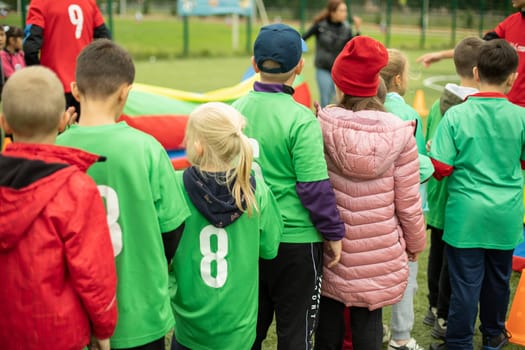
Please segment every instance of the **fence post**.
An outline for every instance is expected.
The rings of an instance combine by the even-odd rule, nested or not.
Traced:
[[[457,20],[457,9],[458,5],[457,0],[452,0],[451,5],[452,24],[451,33],[451,46],[455,46],[456,40]]]
[[[386,26],[385,31],[385,43],[386,47],[390,47],[391,31],[391,24],[392,8],[392,4],[393,0],[387,0]]]

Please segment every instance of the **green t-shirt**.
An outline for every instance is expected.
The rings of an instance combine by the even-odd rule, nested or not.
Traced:
[[[296,191],[296,182],[314,182],[328,179],[327,168],[324,153],[322,134],[319,124],[314,115],[308,108],[295,102],[290,94],[282,93],[273,93],[252,91],[232,104],[248,119],[244,134],[250,137],[254,148],[254,169],[256,173],[261,173],[276,198],[283,218],[284,226],[282,242],[291,243],[298,243],[321,242],[322,238],[310,219],[308,211],[301,203]]]
[[[444,217],[446,202],[448,197],[447,186],[448,178],[444,178],[439,181],[433,177],[431,177],[428,182],[427,187],[427,198],[429,211],[427,212],[425,217],[427,224],[439,229],[444,229]],[[430,109],[427,120],[426,137],[426,141],[432,140],[434,138],[437,128],[443,117],[440,110],[440,101],[438,98]]]
[[[166,152],[154,138],[130,127],[125,122],[115,124],[88,127],[74,126],[58,137],[57,144],[75,147],[107,157],[107,161],[97,163],[90,167],[88,174],[94,179],[105,202],[114,250],[118,278],[117,293],[118,309],[119,315],[116,329],[111,341],[111,348],[123,348],[139,346],[162,337],[175,325],[170,306],[168,286],[168,274],[161,233],[169,232],[180,226],[190,213],[181,190],[176,184],[175,174]]]
[[[208,350],[250,349],[255,339],[256,332],[258,301],[258,269],[259,258],[272,259],[277,255],[282,229],[282,222],[275,199],[263,181],[257,181],[255,195],[259,210],[250,216],[246,213],[225,228],[217,228],[211,225],[192,203],[186,193],[186,199],[192,215],[186,221],[184,231],[170,271],[170,288],[173,312],[175,316],[175,334],[178,342],[191,349]],[[181,171],[177,175],[179,190],[185,190]]]
[[[472,95],[463,103],[449,109],[439,125],[431,147],[431,157],[455,168],[448,181],[448,189],[449,197],[446,205],[444,233],[443,240],[452,246],[459,248],[478,248],[507,250],[515,248],[523,239],[523,181],[520,163],[525,157],[525,109],[510,103],[503,95],[486,93],[482,96]]]

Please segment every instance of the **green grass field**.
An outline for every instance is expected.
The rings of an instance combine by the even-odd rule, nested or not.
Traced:
[[[182,57],[183,47],[182,21],[176,17],[156,16],[146,18],[139,23],[132,18],[115,18],[115,40],[131,52],[135,60],[137,69],[136,82],[143,83],[189,91],[202,92],[237,84],[250,64],[250,55],[245,52],[246,34],[242,22],[238,49],[233,51],[231,41],[231,24],[225,19],[203,19],[191,18],[190,23],[190,57]],[[392,29],[391,46],[402,49],[408,55],[411,65],[411,74],[410,87],[405,99],[412,104],[416,89],[423,89],[427,108],[440,96],[439,91],[423,87],[423,80],[430,77],[454,74],[453,64],[451,60],[438,63],[426,69],[415,63],[415,59],[421,54],[430,50],[450,48],[450,33],[445,30],[430,30],[426,38],[426,50],[412,49],[419,46],[420,38],[416,27],[397,27]],[[427,251],[420,258],[418,279],[419,288],[415,301],[416,320],[412,335],[427,349],[432,340],[430,336],[430,329],[421,323],[427,308],[426,268],[427,264]],[[314,100],[318,97],[313,62],[313,50],[314,44],[311,40],[308,44],[310,51],[305,54],[306,65],[303,74],[310,87]],[[365,24],[362,32],[383,41],[385,37],[375,25]],[[270,332],[269,338],[264,345],[264,350],[276,349],[275,332]],[[3,22],[12,25],[20,25],[20,17],[10,14]],[[458,41],[468,35],[478,35],[472,31],[462,31],[457,34]],[[512,280],[514,292],[520,275],[514,274]],[[384,322],[389,324],[389,308],[385,308]],[[479,330],[476,335],[476,350],[480,347]],[[258,31],[258,26],[253,26],[252,41]],[[511,345],[505,349],[523,349],[523,347]]]

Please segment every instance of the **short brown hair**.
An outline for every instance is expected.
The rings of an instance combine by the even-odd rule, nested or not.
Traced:
[[[5,119],[12,129],[14,134],[22,135],[26,137],[32,137],[36,135],[45,135],[58,132],[58,127],[61,117],[65,111],[65,102],[63,86],[54,72],[47,68],[40,66],[31,66],[15,72],[7,81],[2,91],[3,111]]]
[[[478,57],[477,65],[480,81],[485,83],[498,85],[504,83],[512,73],[516,72],[518,66],[519,58],[515,49],[507,42],[503,39],[496,39],[484,42],[480,49]]]
[[[460,41],[456,46],[454,50],[454,62],[457,74],[461,77],[468,78],[473,78],[473,67],[476,66],[479,54],[480,49],[484,42],[481,38],[477,37],[467,37]]]
[[[121,85],[126,84],[132,84],[135,76],[135,68],[131,57],[128,52],[118,45],[107,39],[99,39],[94,41],[83,49],[77,58],[76,75],[76,81],[80,94],[91,98],[100,99],[106,98],[116,92]]]

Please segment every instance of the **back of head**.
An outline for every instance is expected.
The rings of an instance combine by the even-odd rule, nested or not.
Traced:
[[[76,75],[76,81],[80,94],[86,97],[97,99],[102,99],[106,98],[114,93],[124,84],[128,85],[132,84],[135,76],[135,68],[131,57],[128,52],[118,45],[111,41],[106,39],[99,39],[94,41],[83,49],[77,58]]]
[[[255,205],[255,199],[250,184],[250,175],[253,156],[250,142],[242,131],[245,125],[245,120],[241,113],[231,106],[220,102],[211,102],[199,106],[190,113],[186,130],[186,137],[185,141],[188,159],[193,165],[203,169],[213,169],[213,171],[225,171],[227,175],[226,182],[230,184],[239,209],[244,210],[241,199],[244,195],[249,214]]]
[[[505,39],[496,39],[484,42],[480,49],[478,57],[477,66],[479,77],[482,83],[498,85],[503,84],[511,74],[516,72],[519,59],[516,51]]]
[[[380,70],[388,64],[388,54],[386,48],[378,41],[369,37],[363,36],[357,36],[347,43],[335,60],[332,69],[332,76],[334,83],[341,92],[345,95],[341,102],[344,107],[355,111],[363,109],[385,110],[377,97],[378,88],[380,83]]]
[[[461,77],[473,79],[473,67],[477,65],[478,58],[480,49],[484,42],[481,38],[477,37],[467,37],[459,42],[456,46],[454,50],[454,62],[457,74]]]
[[[27,137],[33,137],[37,135],[47,135],[56,132],[62,116],[65,110],[65,105],[64,92],[62,84],[54,72],[47,68],[40,66],[31,66],[15,72],[6,83],[2,91],[3,111],[5,119],[16,135]]]
[[[394,82],[394,78],[398,75],[402,75],[407,67],[408,62],[407,58],[404,53],[397,49],[393,49],[389,48],[391,49],[387,49],[388,55],[388,62],[386,66],[380,70],[380,75],[384,81],[388,91],[392,89]]]
[[[257,66],[261,72],[261,76],[267,75],[271,75],[274,80],[285,81],[292,76],[294,70],[301,60],[302,54],[302,40],[300,34],[290,26],[279,23],[262,27],[254,43],[254,59]]]

